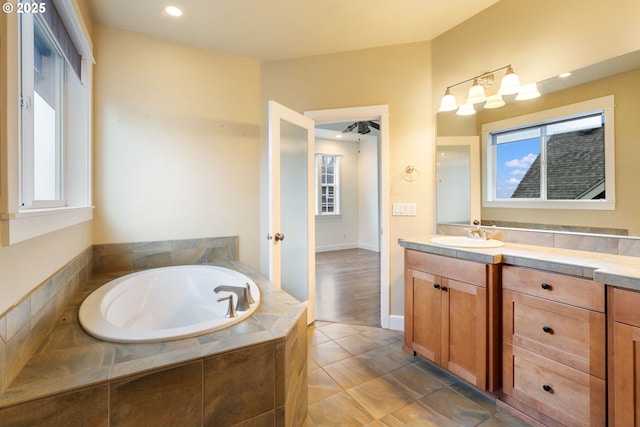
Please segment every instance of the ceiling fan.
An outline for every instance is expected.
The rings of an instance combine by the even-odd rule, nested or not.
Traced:
[[[357,133],[362,134],[366,134],[371,132],[370,126],[371,127],[379,131],[381,126],[373,121],[360,121],[351,124],[343,130],[343,133],[347,133],[352,131],[357,128]]]

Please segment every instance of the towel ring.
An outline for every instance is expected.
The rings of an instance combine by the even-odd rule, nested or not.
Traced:
[[[409,165],[405,168],[404,172],[401,175],[404,180],[408,182],[412,182],[418,180],[420,176],[420,172],[416,168],[411,165]]]

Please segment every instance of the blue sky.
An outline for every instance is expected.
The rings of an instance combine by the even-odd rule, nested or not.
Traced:
[[[496,194],[498,198],[510,198],[522,178],[540,152],[540,138],[532,138],[524,140],[497,144],[497,185]]]

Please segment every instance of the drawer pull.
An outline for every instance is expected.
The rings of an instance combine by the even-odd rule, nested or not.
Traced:
[[[553,393],[553,391],[552,387],[546,384],[543,385],[543,390],[550,393]]]
[[[553,330],[552,328],[547,326],[543,326],[543,328],[542,328],[545,333],[553,334]]]
[[[449,291],[447,290],[449,289],[445,286],[442,286],[441,290],[445,292]]]
[[[542,289],[549,290],[551,290],[552,286],[547,283],[542,283],[541,285]]]
[[[432,286],[436,289],[439,289],[440,287],[440,285],[439,284],[435,284]]]

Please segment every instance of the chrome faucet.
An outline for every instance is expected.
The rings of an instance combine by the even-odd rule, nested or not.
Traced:
[[[249,287],[247,283],[247,286],[221,285],[216,287],[214,290],[215,293],[224,292],[232,292],[236,294],[237,300],[235,310],[242,311],[246,311],[250,306],[250,296]]]

